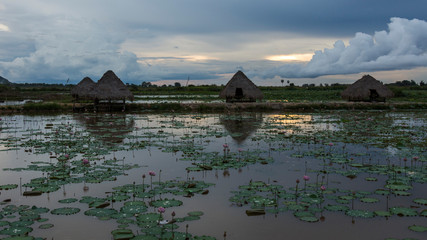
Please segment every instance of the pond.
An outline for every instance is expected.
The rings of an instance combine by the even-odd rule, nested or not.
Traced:
[[[77,114],[28,116],[24,115],[0,116],[0,238],[27,235],[38,239],[208,239],[426,239],[427,195],[426,187],[427,173],[427,130],[427,112],[351,111],[332,111],[321,113],[287,113],[280,114],[252,113],[225,115],[219,114]]]

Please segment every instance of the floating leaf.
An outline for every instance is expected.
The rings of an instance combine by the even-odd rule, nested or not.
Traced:
[[[374,213],[370,211],[366,210],[348,210],[347,212],[346,210],[346,215],[353,217],[370,218],[374,217]]]
[[[417,216],[418,214],[416,210],[410,208],[400,207],[392,207],[390,210],[391,213],[395,215],[402,216]]]
[[[388,211],[374,211],[375,215],[382,217],[390,217],[392,214]]]
[[[5,185],[0,185],[0,190],[9,190],[17,188],[19,186],[16,184],[7,184]]]
[[[137,216],[137,221],[142,222],[157,222],[160,218],[160,214],[154,213],[148,213],[146,214],[142,214]]]
[[[166,208],[171,207],[181,206],[183,203],[182,201],[174,199],[162,199],[164,200],[159,200],[150,202],[150,205],[156,207],[162,207]]]
[[[427,199],[423,199],[419,198],[418,199],[414,199],[413,202],[419,204],[423,205],[427,205]]]
[[[110,233],[112,234],[114,239],[116,240],[125,239],[129,239],[134,237],[132,230],[128,229],[117,229],[115,230],[114,230]]]
[[[85,215],[90,216],[102,217],[106,216],[110,216],[117,213],[118,212],[114,209],[107,209],[101,208],[97,208],[95,209],[90,209],[84,212]]]
[[[68,198],[66,199],[58,200],[59,203],[72,203],[78,201],[78,199],[74,198]]]
[[[423,232],[427,231],[427,227],[423,226],[415,225],[411,225],[413,226],[407,227],[411,230],[417,232]]]
[[[4,229],[0,231],[0,234],[5,235],[9,235],[13,236],[24,235],[34,230],[30,227],[25,227],[25,226],[23,227],[12,227]]]
[[[205,214],[201,211],[191,211],[193,212],[188,212],[187,215],[190,216],[201,216]]]
[[[366,203],[374,203],[379,202],[379,200],[375,198],[361,198],[360,201]]]
[[[316,222],[320,220],[316,217],[312,216],[304,216],[306,217],[301,217],[300,220],[308,222]]]
[[[58,208],[51,211],[51,214],[60,215],[70,215],[75,214],[81,211],[80,210],[79,208],[65,207],[63,208]]]
[[[53,227],[54,225],[55,224],[51,224],[47,223],[49,224],[43,224],[38,227],[41,229],[48,229]]]

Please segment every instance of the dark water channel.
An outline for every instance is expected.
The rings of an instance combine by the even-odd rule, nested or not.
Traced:
[[[172,220],[172,211],[176,214],[175,218],[184,218],[189,212],[202,211],[200,218],[177,222],[175,231],[193,237],[209,236],[218,239],[402,239],[426,239],[427,233],[410,230],[410,226],[427,226],[426,216],[427,144],[427,113],[419,112],[346,112],[274,114],[253,113],[232,115],[204,114],[125,114],[77,114],[50,116],[2,116],[0,122],[0,229],[0,238],[6,238],[14,234],[5,234],[4,230],[21,225],[33,229],[24,235],[48,239],[114,239],[111,232],[116,229],[129,229],[139,240],[160,238],[172,230],[163,228],[162,233],[157,234],[137,224],[139,214],[158,213],[158,206],[150,206],[150,201],[169,199],[179,200],[183,205],[167,207],[162,215],[164,219]],[[80,201],[85,197],[98,197],[111,205],[104,208],[119,210],[129,201],[145,201],[146,209],[138,213],[124,214],[120,218],[88,216],[85,211],[96,208]],[[185,187],[171,193],[157,188],[155,196],[147,197],[130,192],[127,199],[114,201],[109,200],[116,188],[128,184],[137,186],[144,182],[144,193],[156,188],[168,181],[175,181]],[[34,206],[48,209],[30,222],[20,223],[25,215],[21,212]],[[197,181],[214,184],[190,194],[187,185]],[[66,207],[80,209],[77,213],[53,215],[52,210]],[[248,216],[246,210],[264,210],[262,215]],[[40,179],[45,186],[55,184],[51,189],[40,188],[34,179]],[[33,190],[44,192],[37,196],[23,196]],[[64,199],[77,199],[70,203],[57,202]],[[40,225],[53,224],[50,228],[40,229]],[[22,207],[14,212],[11,206]],[[149,171],[155,172],[155,176],[150,177]]]

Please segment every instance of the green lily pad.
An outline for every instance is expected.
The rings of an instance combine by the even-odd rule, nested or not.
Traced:
[[[162,199],[164,200],[159,200],[150,202],[150,205],[156,207],[162,207],[166,208],[171,207],[181,206],[183,203],[182,201],[174,199]]]
[[[78,199],[74,198],[68,198],[66,199],[58,200],[59,203],[72,203],[78,201]]]
[[[187,215],[190,216],[201,216],[205,214],[201,211],[191,211],[193,212],[188,212]]]
[[[133,237],[132,240],[158,240],[158,237],[153,236],[149,235],[137,235]]]
[[[416,232],[423,232],[427,231],[427,227],[423,226],[415,225],[411,225],[413,226],[409,226],[408,229],[409,229]]]
[[[12,227],[4,229],[0,231],[0,234],[5,235],[9,235],[13,236],[24,235],[34,230],[30,227],[23,226],[25,227]]]
[[[390,217],[392,214],[388,211],[374,211],[375,215],[382,217]]]
[[[110,233],[112,234],[114,239],[116,240],[125,239],[129,239],[134,237],[132,230],[128,229],[117,229],[115,230],[114,230]]]
[[[38,227],[41,229],[48,229],[54,227],[54,224],[52,224],[46,223],[48,224],[43,224]]]
[[[210,236],[206,236],[205,235],[201,236],[195,236],[194,239],[197,240],[216,240],[216,238]]]
[[[392,207],[390,210],[391,213],[395,215],[402,216],[417,216],[418,214],[416,210],[410,208],[400,207]]]
[[[145,202],[139,201],[135,201],[131,202],[126,202],[122,208],[121,207],[120,212],[132,214],[142,213],[147,211],[147,206],[146,208]]]
[[[392,190],[399,191],[406,191],[412,189],[412,186],[403,184],[389,184],[384,187],[388,188]]]
[[[0,227],[2,227],[6,226],[10,224],[8,221],[0,221]]]
[[[301,217],[300,220],[307,222],[316,222],[320,220],[316,217],[312,216],[304,216],[306,217]]]
[[[117,214],[117,210],[113,209],[97,208],[95,209],[90,209],[84,212],[85,215],[90,216],[102,217],[106,216],[110,216],[114,214]]]
[[[69,215],[76,214],[81,211],[80,210],[79,208],[66,207],[62,208],[58,208],[51,211],[51,214],[58,215]]]
[[[413,202],[419,204],[423,205],[427,205],[427,199],[423,199],[419,198],[418,199],[414,199]]]
[[[145,213],[147,214],[142,214],[137,216],[137,221],[140,222],[155,222],[159,221],[160,217],[160,214],[154,213]]]
[[[375,198],[361,198],[360,201],[366,203],[374,203],[379,202],[379,200]]]
[[[366,210],[348,210],[347,212],[346,210],[346,215],[353,217],[370,218],[374,217],[374,213],[370,211]]]
[[[344,205],[328,205],[324,207],[326,210],[333,211],[345,211],[349,210],[349,207]]]
[[[0,185],[0,190],[9,190],[17,188],[19,186],[16,184],[7,184],[5,185]]]

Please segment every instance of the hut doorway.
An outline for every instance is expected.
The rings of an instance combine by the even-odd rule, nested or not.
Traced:
[[[379,95],[376,89],[369,89],[370,93],[369,97],[370,99],[370,101],[374,101],[378,100],[379,96]]]
[[[236,88],[235,94],[235,98],[238,99],[244,98],[243,97],[243,89],[241,88]]]

